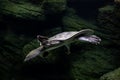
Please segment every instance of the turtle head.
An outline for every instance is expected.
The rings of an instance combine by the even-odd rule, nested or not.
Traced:
[[[47,43],[48,38],[45,36],[37,35],[38,42],[39,40],[43,46],[44,45]]]

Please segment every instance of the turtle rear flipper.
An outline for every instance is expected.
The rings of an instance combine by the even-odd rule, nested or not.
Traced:
[[[24,60],[25,61],[27,61],[37,56],[41,53],[43,53],[40,51],[44,48],[42,47],[42,46],[35,49],[30,52],[29,53]]]
[[[87,36],[83,36],[78,38],[79,40],[89,42],[95,44],[100,44],[101,40],[98,36],[94,35],[91,35]]]

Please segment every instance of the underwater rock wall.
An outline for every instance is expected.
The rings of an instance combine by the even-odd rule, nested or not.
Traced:
[[[99,79],[102,80],[120,80],[120,68],[116,69],[115,70],[105,74]]]
[[[0,32],[0,36],[1,40],[0,45],[1,45],[0,50],[1,51],[0,56],[0,80],[37,80],[41,79],[43,80],[47,79],[58,80],[97,80],[101,79],[102,80],[107,79],[103,77],[108,76],[114,80],[119,77],[118,75],[116,78],[113,78],[112,73],[111,71],[117,68],[120,67],[120,63],[118,62],[120,57],[119,50],[119,45],[120,47],[119,41],[120,31],[119,33],[120,27],[119,21],[120,17],[119,8],[119,4],[113,3],[115,5],[108,5],[99,9],[99,12],[96,25],[91,24],[91,23],[86,21],[86,20],[81,19],[80,15],[77,14],[77,10],[76,9],[69,6],[68,5],[66,0],[20,0],[22,1],[14,0],[1,0],[0,3],[0,24],[2,24],[2,29],[5,31]],[[65,54],[67,48],[63,47],[49,52],[48,56],[44,59],[39,57],[39,56],[25,63],[23,61],[25,57],[26,54],[33,49],[34,49],[39,46],[39,44],[36,39],[36,35],[39,34],[48,35],[46,36],[51,36],[60,32],[66,31],[77,30],[86,29],[84,28],[89,28],[95,30],[95,34],[101,37],[103,39],[102,40],[101,44],[96,46],[92,44],[80,42],[75,42],[75,43],[71,45],[71,52],[70,56]],[[118,71],[119,74],[119,70],[113,71],[113,75],[115,71]],[[109,73],[108,72],[110,72],[110,76]]]
[[[22,1],[12,0],[1,0],[0,7],[1,5],[0,10],[1,8],[1,13],[5,15],[9,15],[14,17],[23,19],[32,20],[32,19],[36,21],[37,20],[44,20],[46,15],[46,14],[50,14],[54,15],[56,13],[60,13],[65,10],[66,6],[66,0],[61,0],[57,1],[53,0],[54,1],[50,0],[42,0],[37,2],[39,3],[35,4],[37,1],[36,2],[34,1],[28,1],[20,0]]]
[[[119,50],[120,48],[119,39],[118,39],[120,35],[119,29],[120,31],[120,26],[119,22],[120,18],[120,11],[119,7],[120,5],[118,0],[115,0],[115,6],[111,6],[112,8],[111,7],[112,10],[109,9],[107,10],[102,11],[104,15],[105,14],[108,16],[103,15],[105,16],[101,16],[106,18],[99,21],[101,22],[105,22],[107,23],[103,26],[107,26],[105,27],[110,29],[107,29],[111,31],[109,33],[110,35],[109,34],[111,41],[112,39],[113,44],[113,46],[112,44],[113,48],[116,48],[116,51],[112,52],[114,53],[113,56],[115,56],[115,63],[117,66],[117,68],[116,69],[112,71],[112,70],[109,72],[103,75],[100,79],[101,80],[119,80],[120,78],[120,74],[119,76],[120,70],[119,72],[120,63],[118,62],[120,58],[119,55],[120,57]]]
[[[37,34],[41,32],[41,33],[45,31],[42,31],[48,29],[52,28],[56,28],[54,27],[60,25],[60,21],[59,21],[62,16],[62,15],[66,8],[66,0],[58,0],[60,1],[52,0],[54,1],[48,0],[44,0],[38,1],[38,4],[36,0],[36,2],[31,0],[32,1],[24,0],[26,1],[22,0],[21,1],[15,0],[1,0],[0,3],[0,13],[1,11],[0,15],[2,20],[5,24],[9,30],[9,32],[11,28],[11,32],[14,32],[20,34],[32,35],[36,33]]]

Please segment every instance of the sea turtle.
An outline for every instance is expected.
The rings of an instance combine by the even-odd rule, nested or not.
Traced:
[[[46,36],[37,35],[37,39],[40,41],[40,47],[37,48],[31,51],[26,57],[24,61],[27,61],[35,57],[40,54],[44,53],[45,52],[49,52],[47,51],[53,50],[62,46],[66,46],[66,47],[68,51],[68,55],[70,52],[69,44],[77,40],[89,42],[95,44],[100,44],[101,39],[95,35],[93,35],[94,31],[90,29],[82,29],[84,30],[76,31],[71,31],[59,33],[49,38],[45,37]]]

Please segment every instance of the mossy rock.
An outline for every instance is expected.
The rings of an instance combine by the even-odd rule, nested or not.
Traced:
[[[36,5],[32,4],[29,2],[24,2],[22,1],[21,3],[17,3],[7,0],[3,0],[5,1],[1,1],[0,5],[1,4],[0,6],[1,12],[3,15],[8,15],[19,18],[23,19],[27,19],[28,21],[28,19],[39,20],[44,20],[45,17],[43,13],[43,8],[42,10],[41,5]]]
[[[106,5],[105,7],[99,8],[99,11],[102,12],[109,12],[114,10],[114,6],[110,5]]]
[[[118,41],[119,43],[118,37],[120,36],[119,33],[120,35],[119,29],[120,31],[119,25],[120,27],[119,20],[119,15],[117,15],[117,12],[119,14],[119,8],[113,5],[108,5],[99,9],[98,22],[98,26],[99,26],[102,28],[98,30],[100,31],[100,32],[107,35],[105,36],[107,37],[103,37],[110,40],[109,41],[112,43],[115,43],[117,45],[119,45]]]
[[[99,46],[84,44],[84,46],[82,45],[80,45],[84,47],[83,48],[80,52],[80,49],[79,52],[73,52],[72,56],[71,57],[71,72],[75,79],[76,80],[97,80],[101,77],[100,76],[114,68],[114,65],[111,64],[113,64],[112,61],[114,58],[112,58],[112,54],[111,51],[106,48],[103,48]]]
[[[120,80],[120,68],[116,69],[115,70],[105,74],[99,79],[102,80]]]
[[[17,18],[29,20],[37,20],[44,21],[46,19],[46,15],[49,14],[58,14],[62,12],[66,9],[66,0],[62,0],[56,1],[58,0],[51,0],[53,1],[49,0],[33,1],[24,0],[20,1],[13,0],[9,1],[11,0],[3,0],[1,1],[0,2],[0,8],[1,14],[6,15],[12,16]],[[36,3],[38,4],[35,4]]]
[[[120,28],[119,25],[120,27],[119,20],[120,19],[119,12],[119,7],[118,9],[119,4],[116,5],[106,6],[102,8],[100,8],[99,12],[98,21],[99,25],[101,28],[100,32],[101,32],[107,35],[105,38],[106,39],[107,39],[109,46],[111,46],[112,49],[111,50],[113,49],[114,50],[110,52],[112,52],[112,56],[114,56],[113,60],[114,64],[113,62],[114,65],[116,65],[116,63],[118,68],[120,63],[118,62],[119,60],[119,47],[117,46],[120,46],[119,41],[119,39],[118,39],[120,35],[119,36],[120,32],[119,33]],[[120,76],[119,72],[120,70],[119,68],[113,71],[110,70],[111,72],[105,74],[99,79],[102,80],[118,80],[120,79],[119,75]],[[112,70],[115,69],[114,67]],[[107,45],[106,47],[108,47]]]
[[[17,35],[10,33],[12,34],[3,34],[2,37],[0,36],[2,40],[1,39],[0,46],[1,44],[0,48],[0,52],[1,50],[0,55],[0,62],[1,60],[0,64],[1,62],[0,67],[0,80],[6,80],[14,78],[16,75],[16,71],[20,69],[22,65],[24,57],[23,53],[22,52],[22,48],[26,43],[28,40],[24,38],[26,37],[21,36],[17,36]]]
[[[63,18],[62,20],[64,28],[63,26],[63,30],[67,31],[74,30],[78,30],[76,31],[83,29],[89,28],[95,30],[97,29],[97,26],[94,25],[89,22],[88,22],[85,20],[81,18],[77,15],[76,14],[75,10],[71,8],[68,8],[68,10],[66,10],[66,14]]]
[[[67,1],[65,0],[45,0],[44,7],[43,5],[44,13],[48,15],[53,15],[63,13],[63,11],[67,10],[66,9],[66,5]]]

